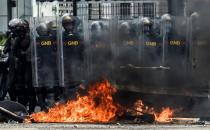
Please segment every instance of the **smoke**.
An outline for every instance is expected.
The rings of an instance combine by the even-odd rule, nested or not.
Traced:
[[[187,17],[190,21],[180,19],[176,19],[177,21],[175,28],[176,33],[181,37],[184,37],[188,40],[186,44],[189,44],[189,47],[191,47],[190,54],[183,62],[178,56],[171,58],[171,65],[165,64],[161,64],[162,56],[156,55],[147,62],[149,54],[138,45],[141,41],[140,32],[138,23],[127,28],[132,28],[130,34],[119,32],[120,22],[116,24],[117,26],[108,25],[108,33],[101,35],[98,34],[104,30],[100,28],[100,31],[90,36],[90,40],[85,50],[85,67],[83,73],[86,81],[96,80],[102,78],[106,78],[108,79],[119,88],[126,90],[146,93],[174,95],[195,96],[207,97],[208,91],[208,84],[210,77],[210,47],[209,43],[210,39],[209,35],[210,27],[209,22],[210,24],[210,1],[208,0],[189,0],[185,5]],[[157,68],[161,66],[168,67],[171,69]],[[186,34],[186,29],[193,30]],[[160,43],[162,43],[162,36],[159,37]],[[184,68],[181,66],[187,62]],[[153,53],[157,50],[152,50],[151,53]],[[162,25],[156,24],[157,27]],[[79,74],[75,73],[76,77]],[[195,16],[191,15],[194,13]],[[190,40],[186,38],[191,38]],[[91,32],[87,33],[91,34]],[[96,37],[100,36],[100,38]]]
[[[130,23],[123,22],[109,21],[108,24],[104,21],[103,23],[106,29],[101,29],[100,25],[101,24],[94,25],[94,30],[89,30],[88,34],[90,34],[90,39],[89,43],[86,47],[85,52],[85,62],[86,66],[85,68],[86,72],[84,72],[87,83],[92,80],[96,80],[102,78],[106,78],[119,87],[125,90],[135,91],[139,91],[146,84],[152,87],[153,84],[159,84],[160,78],[163,73],[161,69],[157,69],[161,66],[161,47],[157,47],[156,49],[150,49],[144,50],[139,43],[145,39],[150,40],[150,38],[145,35],[140,37],[141,30],[140,29],[140,23],[136,22],[128,22]],[[156,38],[161,42],[162,38]],[[144,91],[149,91],[146,87]],[[151,54],[153,56],[147,56]],[[151,68],[156,66],[157,68]],[[153,90],[150,87],[149,90]],[[116,26],[110,25],[115,24]]]
[[[188,8],[187,6],[187,8],[188,14],[193,14],[191,13],[197,12],[198,14],[197,18],[197,23],[196,23],[199,28],[200,29],[198,34],[199,38],[202,38],[206,40],[210,40],[209,39],[208,33],[207,35],[206,32],[209,32],[210,27],[209,24],[210,20],[210,16],[209,11],[210,1],[206,0],[198,1],[200,0],[192,0],[187,3]]]
[[[163,69],[168,67],[162,63],[162,36],[158,34],[161,25],[156,23],[156,27],[153,28],[154,34],[150,37],[143,33],[143,31],[139,22],[131,22],[127,23],[123,21],[124,22],[117,22],[116,26],[111,25],[107,25],[108,30],[103,30],[100,26],[98,31],[93,31],[89,30],[90,38],[89,45],[86,46],[85,53],[85,62],[86,66],[84,74],[87,82],[93,80],[104,78],[108,78],[112,82],[122,89],[132,91],[136,91],[148,93],[163,93],[165,94],[170,93],[167,87],[174,87],[179,86],[181,87],[183,79],[178,74],[174,74],[179,68],[173,71],[173,72],[169,69]],[[152,44],[150,45],[153,46],[153,44],[158,44],[154,47],[144,47],[144,40],[149,41],[148,44]],[[170,80],[173,80],[174,86],[171,86]],[[170,92],[174,92],[175,88],[171,88]],[[75,77],[79,74],[75,73]],[[145,26],[145,32],[147,32],[146,28]],[[101,31],[108,31],[105,33]],[[93,27],[96,29],[98,27]],[[102,35],[98,35],[101,33]]]
[[[195,0],[190,0],[187,4],[187,10],[189,15],[194,14],[193,19],[193,28],[192,26],[193,32],[193,41],[195,45],[195,49],[194,53],[195,59],[195,67],[196,65],[195,71],[198,79],[201,80],[206,83],[209,82],[210,76],[210,68],[209,70],[210,62],[210,50],[209,52],[210,46],[210,36],[209,38],[210,30],[210,24],[209,26],[210,20],[210,12],[209,14],[210,8],[210,1],[208,0],[201,0],[203,1]]]

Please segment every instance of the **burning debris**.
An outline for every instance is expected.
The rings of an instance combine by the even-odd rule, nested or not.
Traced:
[[[108,123],[113,122],[122,117],[126,114],[130,112],[133,117],[141,118],[143,120],[150,119],[150,121],[163,122],[168,122],[172,121],[171,119],[173,116],[174,112],[172,109],[168,108],[163,109],[162,112],[158,113],[152,108],[149,107],[145,105],[144,104],[142,100],[137,100],[134,104],[133,108],[127,108],[123,106],[122,106],[114,101],[113,96],[117,91],[117,89],[112,86],[111,83],[106,80],[104,80],[104,81],[93,84],[87,91],[86,95],[84,96],[78,94],[76,100],[70,100],[65,103],[67,104],[58,104],[48,110],[48,112],[40,112],[30,115],[30,119],[26,119],[26,122],[34,121],[35,122],[55,123],[56,122],[73,122],[100,123]]]
[[[141,116],[145,116],[143,115],[151,116],[151,114],[154,118],[154,121],[161,123],[163,123],[172,122],[172,118],[174,114],[174,110],[172,110],[172,109],[168,107],[166,108],[162,108],[162,111],[159,113],[154,110],[154,108],[151,108],[145,105],[142,100],[138,100],[135,102],[134,109],[135,110],[130,110],[134,112],[135,113],[132,115],[136,116],[134,115]]]
[[[158,122],[171,122],[172,120],[172,118],[174,114],[174,110],[170,109],[172,108],[166,107],[168,108],[163,108],[162,112],[157,114],[156,112],[155,115],[155,120]]]
[[[111,85],[108,81],[104,81],[100,83],[97,83],[91,87],[89,89],[86,96],[82,96],[78,95],[76,100],[72,101],[67,101],[67,103],[65,104],[59,104],[54,107],[49,109],[48,113],[42,112],[36,113],[31,115],[31,119],[32,119],[36,122],[109,122],[115,120],[119,114],[119,111],[120,107],[118,104],[114,103],[112,95],[116,92],[116,89],[113,87]]]

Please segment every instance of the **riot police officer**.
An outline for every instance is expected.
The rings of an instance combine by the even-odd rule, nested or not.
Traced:
[[[38,35],[36,38],[36,43],[38,63],[38,73],[39,75],[37,84],[41,86],[52,86],[57,83],[58,83],[58,75],[56,74],[57,68],[56,69],[57,63],[56,59],[57,55],[57,39],[56,28],[53,22],[54,21],[52,21],[48,23],[44,22],[41,23],[37,26],[36,31]],[[53,25],[49,25],[49,23],[51,24]]]
[[[109,44],[108,39],[109,39],[108,36],[108,28],[105,24],[104,22],[100,21],[95,21],[91,23],[91,30],[90,28],[91,32],[91,37],[90,35],[91,41],[90,40],[91,44],[95,46],[95,47],[99,46],[98,47],[107,45]]]
[[[165,38],[164,40],[165,40],[167,52],[166,63],[167,64],[178,71],[180,70],[180,67],[184,67],[186,63],[185,63],[188,58],[189,58],[188,45],[186,37],[186,33],[187,27],[185,18],[179,19],[175,17],[172,17],[168,14],[164,14],[161,19],[162,20],[163,28],[163,34]],[[178,68],[176,67],[179,66]]]
[[[111,40],[108,33],[109,29],[105,22],[99,21],[94,21],[91,23],[90,32],[90,45],[87,50],[88,50],[86,56],[88,56],[90,62],[89,63],[89,69],[90,67],[89,76],[87,76],[93,78],[91,79],[96,79],[101,78],[101,76],[108,78],[109,78],[108,75],[109,71],[107,71],[111,69],[112,52],[111,54]]]
[[[62,51],[63,59],[62,63],[63,70],[64,70],[62,75],[64,75],[61,85],[65,87],[66,88],[73,88],[78,85],[79,85],[82,79],[83,75],[82,69],[84,56],[83,58],[84,48],[83,39],[81,36],[81,35],[78,30],[78,26],[80,25],[80,22],[78,18],[69,14],[65,14],[62,16],[61,23],[64,30],[62,34],[62,38],[63,40],[61,44],[62,44]]]
[[[10,21],[9,26],[10,32],[9,36],[10,40],[8,40],[5,47],[4,52],[9,54],[9,70],[7,86],[8,86],[11,100],[16,101],[17,101],[25,106],[29,105],[29,112],[33,112],[35,108],[36,102],[36,97],[34,89],[32,86],[31,62],[30,59],[30,44],[29,29],[29,25],[27,21],[26,20],[18,19],[14,19]]]
[[[79,19],[76,17],[69,14],[64,14],[61,19],[62,21],[62,26],[64,29],[64,35],[79,35],[78,32],[78,27],[80,23]]]
[[[119,31],[119,36],[122,41],[123,42],[127,42],[123,44],[125,44],[131,40],[130,37],[131,39],[131,33],[130,35],[131,31],[131,26],[129,22],[123,22],[120,24]]]
[[[135,29],[138,29],[136,28],[132,28],[134,27],[132,23],[127,21],[126,22],[122,22],[119,26],[118,46],[119,50],[119,55],[118,60],[120,61],[121,65],[136,64],[138,60],[135,59],[135,60],[132,58],[138,56],[138,42],[139,44],[138,40],[137,42],[138,38],[136,34],[137,34]]]
[[[36,44],[35,42],[36,50],[37,66],[36,70],[38,77],[37,75],[37,80],[35,83],[38,100],[38,103],[41,108],[41,110],[46,110],[48,105],[46,101],[47,101],[47,97],[50,93],[54,93],[57,94],[57,92],[53,90],[59,85],[58,70],[59,63],[58,62],[58,56],[57,33],[57,25],[56,21],[52,20],[53,21],[39,23],[36,29],[38,36],[36,36]]]
[[[160,34],[156,33],[154,28],[154,24],[152,20],[149,18],[145,17],[141,19],[141,24],[143,43],[143,61],[144,65],[148,67],[157,66],[161,66],[161,51],[162,47]]]

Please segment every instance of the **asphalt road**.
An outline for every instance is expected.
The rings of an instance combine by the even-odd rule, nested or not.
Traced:
[[[149,125],[131,124],[91,124],[0,124],[0,130],[79,130],[83,129],[86,130],[103,130],[101,129],[110,130],[210,130],[210,125],[170,125]]]

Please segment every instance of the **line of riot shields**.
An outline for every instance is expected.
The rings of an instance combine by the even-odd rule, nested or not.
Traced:
[[[71,87],[79,84],[85,81],[96,80],[99,78],[106,78],[118,84],[139,86],[144,85],[155,86],[153,85],[168,86],[174,86],[178,83],[183,84],[190,75],[190,70],[192,63],[191,51],[192,47],[191,41],[192,35],[192,25],[191,18],[185,17],[171,16],[168,14],[164,14],[161,18],[153,19],[145,17],[140,17],[135,19],[125,20],[116,17],[94,21],[89,20],[84,17],[69,17],[65,19],[64,16],[60,18],[54,17],[32,18],[31,21],[31,27],[33,70],[33,82],[36,87],[50,87],[54,86]]]
[[[39,87],[67,86],[79,83],[82,78],[78,75],[82,73],[81,72],[83,58],[84,46],[83,40],[81,35],[83,35],[78,31],[81,31],[79,26],[80,22],[77,18],[72,16],[69,16],[59,24],[59,19],[51,17],[39,18],[33,18],[31,21],[32,29],[31,27],[32,48],[33,72],[34,86]],[[77,74],[78,78],[72,75]]]
[[[8,59],[0,63],[1,69],[0,101],[4,99],[8,92],[11,100],[19,102],[25,106],[29,106],[29,113],[33,112],[36,105],[40,106],[41,110],[45,110],[48,106],[53,104],[45,102],[51,102],[51,99],[46,101],[47,97],[54,98],[52,101],[58,101],[76,97],[75,96],[77,89],[92,81],[97,81],[101,79],[107,79],[120,88],[133,91],[132,90],[149,93],[153,91],[159,91],[164,92],[169,89],[174,93],[185,88],[189,90],[191,86],[197,83],[196,77],[193,77],[193,68],[195,64],[196,42],[195,38],[196,30],[194,30],[194,16],[190,17],[183,17],[173,16],[166,14],[159,18],[153,18],[141,17],[127,20],[123,20],[119,17],[115,17],[97,20],[90,20],[86,17],[77,17],[66,14],[61,17],[36,17],[30,19],[30,23],[21,19],[13,19],[10,23],[6,45],[3,52],[8,55]]]

